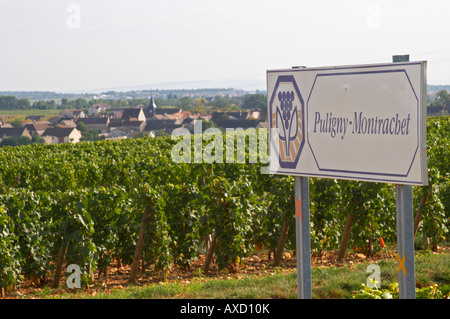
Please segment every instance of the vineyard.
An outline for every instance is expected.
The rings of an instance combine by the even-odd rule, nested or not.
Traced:
[[[0,149],[0,287],[10,290],[20,285],[25,278],[55,286],[64,275],[64,265],[75,264],[80,266],[83,286],[91,284],[96,275],[106,272],[113,261],[131,266],[130,283],[135,280],[140,262],[148,270],[158,271],[175,267],[187,268],[202,254],[208,255],[202,269],[206,272],[213,260],[220,269],[234,269],[257,247],[263,247],[273,253],[275,264],[283,250],[295,250],[294,213],[294,177],[260,174],[266,163],[248,163],[253,148],[238,151],[234,154],[237,159],[244,155],[247,160],[243,163],[208,163],[178,163],[172,160],[172,151],[180,138],[165,137],[55,145],[41,144],[19,147],[4,147]],[[395,186],[390,184],[310,178],[311,247],[314,254],[339,249],[343,252],[348,248],[370,256],[382,248],[377,241],[381,236],[386,243],[396,244]],[[429,187],[413,187],[416,239],[416,244],[434,249],[441,241],[448,241],[448,231],[450,220],[450,117],[428,118],[427,133]],[[203,139],[203,148],[210,148],[211,141]]]

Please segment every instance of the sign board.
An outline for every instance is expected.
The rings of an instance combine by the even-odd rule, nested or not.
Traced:
[[[267,70],[268,113],[269,135],[270,146],[269,151],[270,160],[269,173],[302,176],[320,177],[416,185],[427,185],[426,132],[426,61],[398,63],[273,70]]]

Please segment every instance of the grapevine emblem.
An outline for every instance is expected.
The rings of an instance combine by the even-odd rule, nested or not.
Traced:
[[[295,168],[297,164],[304,143],[303,116],[303,100],[293,76],[279,76],[277,81],[269,103],[271,138],[273,148],[278,156],[279,163],[281,168]]]

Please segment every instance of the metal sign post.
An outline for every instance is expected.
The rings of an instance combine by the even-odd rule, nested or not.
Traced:
[[[415,277],[414,254],[414,234],[413,227],[414,223],[413,216],[413,194],[411,185],[396,185],[396,208],[397,230],[397,251],[398,273],[399,295],[399,299],[415,299]],[[399,56],[393,56],[393,62],[409,62],[409,55],[401,55]]]
[[[396,207],[397,229],[397,251],[398,273],[399,295],[399,299],[415,299],[415,277],[414,254],[414,243],[413,220],[413,205],[412,186],[408,185],[396,185]]]
[[[298,299],[312,299],[311,276],[310,229],[310,218],[309,195],[309,181],[308,177],[295,177],[295,213],[296,235],[297,274],[297,283]]]

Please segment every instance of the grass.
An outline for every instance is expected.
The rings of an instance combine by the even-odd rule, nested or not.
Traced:
[[[248,276],[238,279],[209,279],[205,281],[199,280],[194,280],[188,283],[178,281],[174,282],[159,284],[155,284],[142,287],[135,286],[124,289],[120,289],[107,293],[98,294],[94,297],[82,294],[77,295],[77,297],[85,298],[106,299],[112,298],[116,299],[171,299],[175,298],[182,299],[266,299],[291,299],[296,298],[296,275],[293,271],[287,274],[275,274],[259,277],[252,277]],[[61,295],[62,298],[71,298],[74,296],[65,295]]]
[[[69,293],[57,295],[47,295],[35,296],[39,298],[83,298],[106,299],[293,299],[297,298],[296,269],[287,269],[275,268],[268,272],[256,276],[244,275],[236,278],[224,279],[213,279],[200,276],[188,281],[177,281],[141,286],[131,286],[127,288],[102,292],[92,296],[82,290],[74,294]],[[368,275],[367,268],[370,262],[348,263],[344,266],[312,267],[312,289],[313,299],[351,299],[353,292],[362,288],[362,284],[366,283]],[[427,287],[437,283],[444,296],[450,292],[450,253],[447,251],[438,255],[428,251],[416,252],[415,263],[416,287]],[[386,288],[391,284],[397,282],[397,261],[392,258],[379,260],[377,263],[381,271],[381,288]]]
[[[46,118],[47,117],[54,115],[58,115],[64,110],[58,109],[52,109],[54,110],[48,109],[43,110],[39,109],[28,109],[26,110],[0,110],[0,117],[2,116],[17,117],[21,117],[25,118],[26,116],[33,115],[41,115]]]

